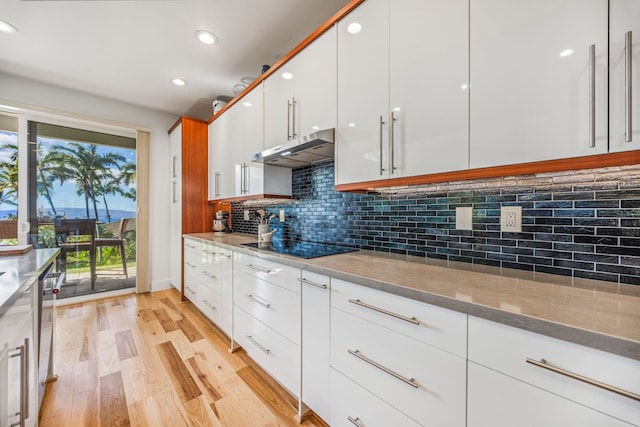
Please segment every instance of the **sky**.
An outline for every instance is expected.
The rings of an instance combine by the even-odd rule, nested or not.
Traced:
[[[54,192],[53,197],[56,208],[85,208],[84,196],[77,196],[76,189],[74,182],[66,182],[61,185],[59,181],[55,181],[53,189]],[[107,197],[108,203],[109,210],[119,210],[135,212],[135,202],[118,195],[110,195]],[[114,152],[124,156],[127,162],[136,163],[136,154],[134,150],[115,147],[103,146],[98,146],[98,153]],[[67,141],[41,137],[37,139],[44,155],[55,144],[64,145]],[[17,144],[17,134],[3,131],[0,131],[0,146],[9,143]],[[38,196],[38,207],[42,206],[45,213],[51,210],[49,205],[45,198]],[[15,206],[4,204],[0,204],[0,210],[4,211],[9,210],[14,210]],[[8,159],[8,153],[0,149],[0,161],[4,161]],[[98,209],[104,208],[103,204],[100,197],[98,205]],[[90,206],[91,214],[93,214],[91,204]]]

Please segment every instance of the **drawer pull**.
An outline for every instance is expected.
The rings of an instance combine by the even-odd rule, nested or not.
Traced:
[[[252,335],[246,335],[247,339],[253,344],[266,354],[269,355],[271,354],[271,350],[263,346],[254,339]]]
[[[196,246],[191,244],[185,243],[185,246],[190,247],[188,248],[196,249]]]
[[[266,268],[259,267],[252,264],[248,264],[247,267],[254,270],[268,274],[274,273],[277,271]]]
[[[260,298],[251,294],[247,294],[246,296],[261,305],[268,309],[269,308],[271,307],[271,304],[267,302],[265,302]]]
[[[529,358],[526,358],[526,363],[528,363],[557,373],[586,383],[612,392],[632,399],[640,402],[640,395],[635,393],[624,390],[596,380],[594,380],[576,373],[571,372],[550,363],[544,359],[537,360]]]
[[[348,349],[348,353],[366,362],[392,376],[411,386],[415,388],[419,387],[414,378],[407,378],[380,364],[362,355],[359,350],[355,350],[355,351]]]
[[[322,284],[311,281],[305,278],[298,278],[298,281],[302,283],[308,284],[319,288],[326,289],[327,289],[327,285],[326,284]]]
[[[185,262],[186,265],[192,268],[196,268],[196,265],[189,262]]]
[[[206,270],[202,270],[202,273],[208,277],[214,279],[216,279],[216,276],[215,275],[210,273]]]
[[[358,427],[364,427],[364,426],[360,421],[359,417],[354,418],[348,415],[347,420],[350,422],[354,425]]]
[[[391,316],[398,319],[403,320],[416,325],[420,325],[420,321],[413,317],[407,317],[378,307],[367,304],[363,302],[358,299],[354,300],[349,298],[349,302],[372,310]]]
[[[198,293],[191,288],[192,287],[187,286],[186,289],[192,293],[195,294]]]
[[[206,300],[203,301],[203,302],[205,305],[206,306],[212,310],[214,310],[217,308],[211,304]]]

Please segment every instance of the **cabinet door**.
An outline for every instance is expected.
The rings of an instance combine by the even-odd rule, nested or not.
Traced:
[[[531,162],[603,153],[607,152],[607,63],[608,55],[607,0],[542,0],[533,2],[526,0],[475,0],[470,3],[470,67],[471,85],[470,118],[470,168]],[[593,44],[595,56],[593,60],[595,72],[591,73],[591,48]],[[591,90],[592,78],[596,91]],[[591,129],[592,119],[595,132]]]
[[[468,85],[469,21],[468,0],[441,1],[437,0],[392,0],[390,4],[390,88],[391,132],[389,173],[391,177],[398,177],[467,169],[468,165],[468,110],[469,96]]]
[[[297,55],[295,65],[298,78],[294,79],[295,89],[294,97],[296,110],[294,120],[295,132],[298,137],[310,134],[314,131],[336,127],[337,113],[337,50],[336,27],[328,31]]]
[[[293,138],[293,131],[292,114],[294,91],[294,82],[300,79],[296,69],[298,62],[298,56],[284,64],[281,68],[277,70],[264,81],[264,121],[265,147],[273,147],[284,143]]]
[[[330,278],[326,276],[309,272],[303,270],[301,279],[302,311],[302,401],[326,422],[330,421],[331,412],[330,395],[331,391],[330,374]]]
[[[209,151],[210,155],[209,170],[209,200],[234,197],[234,170],[232,160],[231,117],[229,113],[225,112],[209,125]]]
[[[628,424],[551,393],[471,362],[468,362],[468,392],[467,427],[510,427],[514,426],[525,427],[559,427],[570,426],[593,427],[617,427],[630,426]]]
[[[232,154],[235,171],[235,196],[242,196],[258,194],[263,193],[263,174],[264,164],[250,162],[251,156],[264,149],[263,106],[263,97],[262,86],[258,86],[229,109],[233,110],[231,119],[232,125]]]
[[[182,246],[182,206],[181,201],[182,195],[181,164],[182,158],[181,154],[182,146],[182,125],[178,125],[170,135],[171,174],[170,227],[170,243],[169,247],[170,257],[170,283],[179,290],[181,286]]]
[[[388,120],[389,91],[388,86],[389,42],[389,0],[368,0],[338,23],[338,119],[336,141],[336,184],[340,184],[376,180],[387,176]]]
[[[615,152],[640,149],[640,3],[636,0],[610,0],[610,103],[609,107],[611,116],[609,150]],[[627,67],[630,63],[631,67],[631,74],[627,76]],[[627,52],[627,43],[630,47]]]

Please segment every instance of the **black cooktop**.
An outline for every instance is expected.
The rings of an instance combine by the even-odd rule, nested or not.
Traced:
[[[289,255],[306,259],[357,251],[358,249],[330,244],[313,242],[297,241],[285,241],[275,240],[270,243],[246,243],[242,245],[256,248],[276,253]]]

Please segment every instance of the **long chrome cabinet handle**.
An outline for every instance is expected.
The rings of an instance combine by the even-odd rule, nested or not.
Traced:
[[[25,337],[24,344],[15,348],[14,351],[19,352],[10,356],[10,358],[20,357],[20,412],[14,415],[19,415],[19,422],[10,425],[13,427],[18,426],[23,427],[25,424],[25,420],[28,416],[28,381],[28,355],[29,339]]]
[[[245,187],[245,194],[248,194],[250,191],[250,184],[249,180],[250,178],[250,174],[249,165],[248,165],[245,163]]]
[[[383,118],[382,114],[379,119],[379,142],[380,164],[380,169],[379,174],[382,175],[385,170],[383,166],[383,127],[385,123],[383,119]]]
[[[196,265],[193,264],[189,262],[185,262],[186,265],[192,268],[196,268]]]
[[[174,182],[172,182],[172,202],[173,204],[177,203],[177,193],[176,188],[177,184],[174,180]]]
[[[263,346],[254,339],[252,335],[246,335],[247,339],[253,344],[266,354],[268,355],[271,354],[271,350]]]
[[[215,195],[216,197],[220,196],[220,173],[218,172],[215,173],[214,185],[214,189]]]
[[[529,358],[526,358],[526,363],[528,363],[554,372],[571,378],[612,392],[640,402],[640,394],[633,393],[610,385],[581,375],[564,369],[550,363],[546,359],[537,360]]]
[[[403,320],[416,325],[420,325],[420,321],[413,317],[409,317],[398,314],[369,304],[363,302],[358,299],[352,300],[354,299],[349,299],[348,301],[353,304],[361,306],[372,310],[378,312],[385,314],[398,319]]]
[[[297,138],[296,125],[296,106],[297,102],[294,96],[292,99],[292,135],[293,139]]]
[[[194,294],[196,294],[198,293],[191,288],[192,287],[187,286],[186,285],[186,289]]]
[[[268,309],[271,307],[271,304],[260,298],[252,294],[247,294],[246,297],[251,299]]]
[[[247,267],[254,270],[268,274],[274,273],[276,271],[267,268],[263,268],[256,266],[252,264],[248,264]]]
[[[391,143],[390,141],[391,150],[390,169],[391,174],[394,174],[397,168],[395,165],[395,123],[397,122],[397,118],[395,116],[395,112],[391,111],[390,136]]]
[[[626,107],[625,112],[625,142],[632,142],[632,77],[633,76],[632,69],[632,50],[633,46],[632,39],[632,31],[627,31],[625,34],[625,103]]]
[[[415,388],[419,388],[419,385],[416,383],[414,378],[407,378],[384,366],[362,355],[359,350],[352,350],[348,349],[348,353],[381,370],[386,373]]]
[[[177,178],[177,173],[176,164],[177,156],[173,156],[172,161],[172,178]]]
[[[205,305],[206,306],[212,310],[216,310],[216,307],[214,306],[206,300],[203,301],[203,302]]]
[[[350,422],[354,425],[358,427],[363,427],[363,425],[360,421],[359,417],[354,418],[348,415],[347,420]]]
[[[595,85],[596,76],[595,75],[595,64],[596,60],[595,55],[595,44],[589,45],[589,147],[594,148],[596,144],[595,142],[596,138],[595,131],[596,126],[595,121],[596,116]]]
[[[302,283],[308,284],[319,288],[326,289],[327,289],[327,285],[326,284],[322,284],[311,281],[305,278],[298,278],[297,280]]]
[[[202,273],[206,276],[212,279],[216,279],[216,276],[214,274],[210,273],[206,270],[202,270]]]
[[[292,139],[291,132],[291,110],[292,104],[288,98],[287,100],[287,140],[291,140]]]

